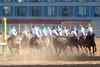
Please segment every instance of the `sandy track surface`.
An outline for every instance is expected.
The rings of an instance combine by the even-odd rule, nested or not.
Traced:
[[[61,65],[61,66],[58,67],[64,67],[63,65],[70,65],[68,66],[73,67],[73,65],[75,66],[74,67],[76,66],[75,65],[79,65],[75,67],[80,67],[80,66],[87,67],[84,65],[88,65],[86,66],[91,67],[91,65],[95,66],[96,67],[100,67],[99,63],[100,65],[100,38],[98,38],[96,39],[97,49],[96,56],[95,57],[91,56],[83,56],[85,55],[81,56],[71,56],[73,57],[67,56],[62,56],[58,57],[54,56],[50,57],[52,56],[46,56],[42,57],[38,56],[39,57],[33,56],[26,56],[28,55],[24,56],[23,55],[17,56],[9,56],[11,55],[7,56],[2,56],[1,54],[0,59],[0,64],[1,66],[0,67],[3,66],[9,65],[7,66],[14,65],[18,65],[14,67],[17,67],[19,64],[19,66],[23,65],[27,65],[25,66],[30,65],[30,66],[31,67],[31,65],[37,65],[34,67],[42,67],[42,66],[47,65],[51,65],[51,66],[52,67],[52,65]],[[43,65],[41,66],[39,65]],[[57,67],[59,66],[55,66]]]

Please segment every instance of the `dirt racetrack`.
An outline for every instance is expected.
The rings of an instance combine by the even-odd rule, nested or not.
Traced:
[[[53,56],[48,56],[42,57],[38,56],[40,57],[35,57],[31,55],[32,56],[26,56],[28,55],[24,56],[23,55],[17,56],[13,56],[9,55],[7,56],[1,55],[0,58],[0,67],[24,67],[22,66],[27,67],[64,67],[68,66],[69,67],[100,67],[100,38],[96,38],[97,50],[95,57],[91,56],[87,56],[83,55],[79,56],[71,56],[73,57],[67,56],[59,56],[61,57]]]

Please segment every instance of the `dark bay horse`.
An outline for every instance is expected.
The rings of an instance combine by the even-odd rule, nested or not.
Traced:
[[[86,37],[86,42],[89,52],[89,54],[91,54],[95,55],[96,49],[97,51],[96,46],[95,40],[95,36],[94,32],[91,36],[90,32]],[[91,49],[92,46],[92,50]],[[90,52],[92,51],[92,53]]]
[[[79,52],[78,48],[79,50],[78,44],[78,40],[77,36],[69,36],[68,39],[68,43],[67,43],[70,48],[70,49],[73,55],[74,51],[75,53],[74,49],[76,48],[77,52]]]

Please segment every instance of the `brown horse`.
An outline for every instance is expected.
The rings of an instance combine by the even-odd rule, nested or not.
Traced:
[[[17,54],[19,54],[19,40],[17,36],[12,36],[7,39],[7,44],[12,54],[12,55]]]
[[[40,50],[42,46],[41,43],[41,38],[36,36],[31,38],[29,43],[30,45],[30,52],[33,53],[33,49],[38,56],[39,54]]]
[[[86,41],[86,36],[84,35],[82,36],[80,36],[78,40],[79,47],[81,48],[83,52],[87,52]]]
[[[43,51],[45,51],[45,53],[51,53],[49,54],[53,55],[53,51],[50,49],[54,49],[52,48],[53,46],[52,40],[53,41],[52,37],[48,36],[44,36],[40,39],[42,39],[41,42],[43,47]]]
[[[64,38],[60,36],[55,36],[53,39],[53,44],[56,52],[58,56],[59,56],[61,52],[68,53],[66,51],[66,47],[68,46],[65,45]]]
[[[29,44],[30,38],[28,36],[24,36],[21,41],[20,44],[21,48],[23,49],[24,53],[28,52],[29,48]]]

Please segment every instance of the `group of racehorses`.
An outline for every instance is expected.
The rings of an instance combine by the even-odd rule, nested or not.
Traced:
[[[44,47],[48,50],[50,51],[48,48],[48,47],[53,46],[57,55],[59,56],[61,53],[62,52],[64,52],[66,55],[69,51],[70,54],[70,51],[73,55],[77,50],[78,55],[82,52],[79,50],[81,50],[86,53],[89,54],[95,54],[96,50],[96,47],[94,34],[91,35],[90,35],[79,37],[74,37],[76,36],[72,37],[66,36],[68,37],[60,36],[54,36],[50,37],[52,36],[48,36],[44,37],[46,36],[42,37],[38,38],[38,37],[27,36],[26,38],[26,36],[22,38],[19,38],[19,36],[12,36],[8,38],[7,43],[10,50],[13,55],[15,53],[19,54],[21,48],[22,49],[25,51],[27,51],[27,47],[30,51],[31,53],[33,48],[34,49],[38,50],[42,48],[43,47]],[[92,50],[91,48],[92,46]]]

